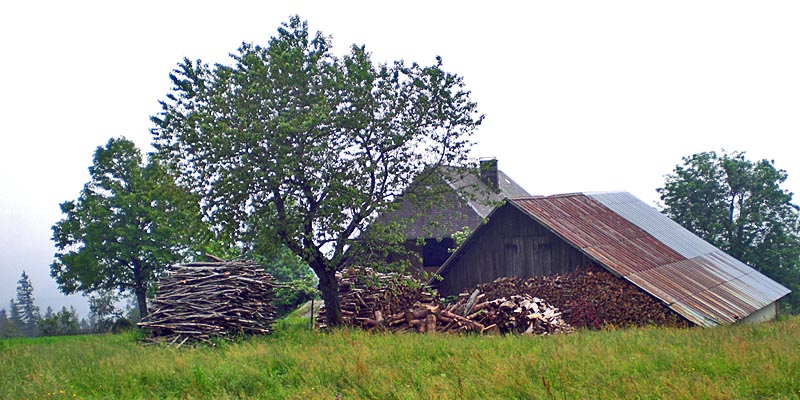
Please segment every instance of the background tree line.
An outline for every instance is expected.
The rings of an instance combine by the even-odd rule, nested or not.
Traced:
[[[90,300],[90,312],[88,318],[81,318],[73,307],[63,306],[58,312],[48,306],[43,314],[36,304],[32,285],[29,277],[24,270],[18,283],[16,297],[9,300],[8,308],[0,308],[0,337],[24,337],[66,335],[82,333],[94,333],[107,332],[117,329],[131,327],[130,320],[136,321],[135,309],[129,306],[126,311],[124,306],[111,304],[112,310],[99,308]]]

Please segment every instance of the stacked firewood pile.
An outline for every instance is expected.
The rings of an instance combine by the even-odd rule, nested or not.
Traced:
[[[492,294],[481,293],[480,289],[476,289],[472,293],[464,292],[459,295],[459,300],[445,309],[452,314],[461,315],[468,320],[472,321],[473,327],[465,323],[456,329],[470,332],[477,331],[482,333],[488,331],[496,333],[511,333],[543,335],[557,333],[567,333],[574,331],[572,327],[562,319],[560,311],[540,298],[525,294],[515,294],[497,297]]]
[[[416,331],[425,333],[440,332],[485,333],[509,333],[544,334],[568,332],[573,329],[561,319],[558,310],[538,298],[526,295],[491,297],[478,291],[463,293],[458,301],[446,307],[441,304],[437,296],[428,290],[425,285],[411,277],[394,274],[381,274],[370,271],[348,270],[340,276],[340,301],[344,324],[371,330],[388,330],[394,332]],[[327,326],[323,316],[318,325],[323,328]]]
[[[273,278],[258,265],[247,261],[232,261],[228,262],[199,262],[172,266],[161,280],[153,304],[153,311],[138,324],[152,336],[145,340],[181,345],[187,342],[206,341],[215,337],[227,338],[244,334],[269,334],[275,315]]]
[[[525,294],[542,298],[560,309],[566,322],[573,327],[582,327],[594,329],[610,326],[620,327],[654,325],[674,327],[688,327],[688,321],[636,286],[613,275],[600,267],[592,265],[568,274],[552,276],[543,276],[525,279],[519,278],[501,278],[491,283],[479,285],[477,289],[491,297],[499,297]]]

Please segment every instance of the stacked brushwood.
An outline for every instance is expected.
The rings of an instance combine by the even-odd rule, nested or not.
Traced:
[[[339,275],[340,283],[340,303],[344,324],[370,330],[387,330],[393,332],[416,331],[426,333],[490,333],[495,334],[516,333],[540,335],[569,332],[573,329],[561,319],[559,311],[538,298],[526,295],[513,295],[492,298],[478,291],[462,293],[459,301],[445,307],[438,298],[426,285],[410,276],[377,273],[370,270],[350,269]],[[322,328],[327,326],[323,316],[318,324]]]
[[[681,316],[667,307],[658,300],[634,285],[613,275],[601,267],[591,265],[568,274],[549,276],[542,276],[525,279],[519,278],[501,278],[477,287],[480,292],[492,297],[498,297],[518,295],[527,295],[547,299],[547,302],[559,308],[565,321],[573,327],[596,329],[609,326],[625,327],[655,325],[673,327],[687,327],[690,323]]]
[[[386,316],[402,313],[411,308],[416,304],[428,304],[432,305],[438,303],[438,297],[422,281],[409,275],[394,273],[382,273],[369,268],[350,268],[338,273],[340,306],[344,324],[369,329],[377,328],[384,325]],[[328,326],[325,316],[324,306],[317,321],[320,328],[324,328]]]
[[[274,296],[274,279],[260,266],[250,261],[231,261],[227,262],[201,262],[173,265],[160,281],[153,305],[153,311],[138,324],[150,334],[149,341],[181,345],[187,342],[208,341],[212,338],[229,338],[245,334],[254,335],[269,334],[275,317]]]

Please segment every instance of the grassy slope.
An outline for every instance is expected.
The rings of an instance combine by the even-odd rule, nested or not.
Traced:
[[[327,334],[308,331],[307,320],[278,321],[275,335],[217,347],[175,348],[138,345],[133,335],[87,336],[0,340],[0,399],[93,398],[326,398],[424,399],[603,398],[666,398],[717,399],[800,398],[800,317],[793,317],[781,322],[705,329],[639,329],[591,332],[549,337],[494,337],[404,334],[372,334],[347,329]]]

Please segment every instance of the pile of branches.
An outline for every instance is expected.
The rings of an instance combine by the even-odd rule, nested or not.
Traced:
[[[409,275],[394,273],[381,273],[369,268],[350,268],[338,273],[340,306],[344,324],[369,329],[376,328],[386,316],[404,312],[418,303],[433,304],[438,302],[438,298],[427,286],[424,282]],[[328,326],[325,316],[324,306],[318,320],[318,327],[324,328]]]
[[[212,338],[230,338],[235,336],[269,334],[275,317],[273,278],[260,266],[250,261],[231,261],[227,262],[199,262],[172,266],[160,280],[152,311],[138,325],[150,334],[149,341],[181,345],[187,342],[208,341]]]
[[[601,267],[591,265],[568,274],[527,278],[500,278],[490,283],[478,285],[480,292],[496,298],[517,295],[527,295],[543,298],[561,310],[564,320],[570,325],[577,328],[599,329],[607,326],[626,327],[653,325],[673,327],[688,327],[689,322],[656,299],[631,283],[616,277]]]
[[[557,309],[538,298],[526,295],[517,295],[498,297],[490,297],[478,290],[462,293],[459,301],[446,307],[442,305],[440,299],[419,281],[409,276],[377,273],[370,270],[346,270],[340,277],[340,301],[344,324],[370,330],[387,330],[393,332],[416,331],[426,333],[489,333],[498,334],[513,333],[542,335],[554,333],[569,332],[573,329],[562,320]],[[318,325],[323,328],[327,326],[323,318]]]

